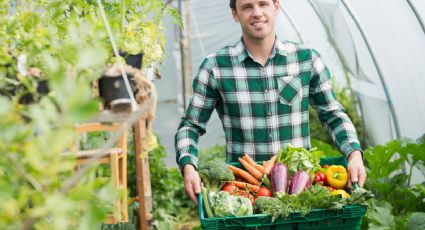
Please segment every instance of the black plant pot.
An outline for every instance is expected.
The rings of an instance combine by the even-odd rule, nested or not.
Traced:
[[[99,96],[103,99],[105,107],[109,108],[112,101],[125,98],[129,99],[130,97],[126,89],[125,83],[123,77],[121,76],[116,76],[112,77],[106,76],[102,76],[99,80]],[[136,91],[135,90],[135,86],[132,80],[133,76],[132,74],[127,73],[127,74],[132,92]]]
[[[120,52],[120,56],[121,56],[125,59],[126,63],[127,64],[135,68],[141,69],[143,58],[143,54],[141,53],[135,55],[126,53],[127,52]]]
[[[47,80],[38,80],[37,90],[37,94],[38,93],[42,95],[45,95],[49,93],[48,82]],[[26,93],[26,94],[19,98],[19,103],[24,104],[30,104],[35,102],[34,95],[30,93]]]

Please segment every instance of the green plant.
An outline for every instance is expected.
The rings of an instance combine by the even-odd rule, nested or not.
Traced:
[[[365,137],[364,130],[362,124],[361,119],[358,114],[356,108],[356,100],[350,89],[348,87],[344,88],[340,88],[334,85],[336,96],[338,100],[353,123],[356,129],[357,133],[361,146],[366,147]],[[318,115],[314,109],[310,107],[309,110],[309,114],[311,138],[333,145],[333,142],[328,130],[323,127],[319,120]]]
[[[73,20],[65,20],[74,16],[74,12],[68,12],[68,17],[62,17],[67,8],[59,8],[67,3],[60,3],[58,9],[50,8],[49,2],[18,1],[12,8],[12,1],[1,1],[0,29],[2,46],[0,53],[2,65],[0,69],[0,87],[11,85],[23,85],[25,91],[33,92],[39,99],[29,106],[18,104],[20,93],[0,97],[0,113],[2,118],[0,122],[0,151],[3,157],[0,158],[0,198],[2,202],[0,209],[0,229],[96,229],[109,211],[113,211],[109,201],[118,195],[107,182],[95,177],[95,166],[81,174],[75,174],[73,157],[65,157],[62,153],[67,151],[76,138],[73,129],[73,124],[87,121],[93,117],[98,110],[99,101],[93,98],[90,85],[91,81],[101,74],[107,59],[107,51],[105,45],[95,43],[96,38],[101,38],[102,34],[96,34],[94,21],[82,20],[77,17]],[[37,80],[23,73],[30,67],[38,67],[48,81],[50,93],[44,96],[38,95],[35,89]],[[28,58],[26,64],[19,71],[18,57],[24,55]]]
[[[0,158],[0,195],[2,202],[0,209],[0,225],[2,229],[94,229],[111,209],[107,201],[112,199],[114,193],[104,182],[97,180],[93,177],[93,169],[81,177],[74,177],[74,159],[64,157],[61,153],[66,151],[74,140],[73,123],[90,120],[97,111],[98,102],[92,98],[90,84],[91,79],[90,75],[99,71],[106,60],[105,50],[101,48],[91,48],[97,57],[81,57],[80,54],[86,53],[84,39],[76,43],[70,39],[52,38],[50,46],[58,53],[67,54],[62,56],[50,55],[42,56],[52,93],[48,96],[42,97],[39,102],[29,106],[18,105],[16,98],[0,97],[1,118],[0,127],[2,131],[0,135],[0,151],[4,157]],[[84,25],[76,23],[74,31],[69,31],[74,35],[84,38]],[[89,58],[93,60],[80,66],[79,61]]]
[[[225,160],[226,156],[226,154],[225,145],[215,145],[211,147],[206,149],[200,150],[199,155],[199,161],[201,165],[206,162],[210,161],[214,159],[220,159]]]
[[[341,157],[342,155],[342,153],[335,148],[335,146],[323,141],[311,138],[311,143],[312,147],[316,147],[319,151],[323,151],[324,155],[327,157]]]
[[[425,224],[425,219],[419,219],[418,216],[425,216],[425,184],[421,184],[411,185],[411,178],[415,168],[425,176],[425,169],[424,165],[425,159],[424,153],[425,149],[425,142],[420,142],[416,143],[408,140],[394,140],[384,145],[380,145],[369,148],[363,153],[366,160],[368,178],[365,185],[375,194],[376,199],[370,202],[371,208],[367,215],[366,221],[363,225],[373,229],[377,228],[386,229],[410,229],[411,224],[414,223],[418,226]]]
[[[153,214],[154,226],[158,229],[168,229],[178,222],[185,222],[192,218],[197,216],[197,210],[195,206],[185,193],[183,180],[182,176],[177,168],[167,168],[162,159],[167,156],[164,148],[160,143],[159,147],[149,152],[149,160],[151,177],[152,195]]]
[[[163,58],[163,50],[165,43],[164,28],[161,20],[169,14],[177,25],[182,26],[182,21],[176,10],[161,0],[142,0],[138,1],[126,0],[116,0],[105,3],[105,10],[108,16],[112,31],[115,35],[117,39],[118,47],[120,50],[130,54],[136,54],[143,53],[143,60],[144,66],[148,67],[155,63],[161,62]]]

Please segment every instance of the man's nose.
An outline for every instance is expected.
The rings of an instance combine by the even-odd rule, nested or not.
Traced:
[[[257,6],[254,6],[253,11],[253,15],[254,17],[258,17],[262,15],[262,11],[261,7]]]

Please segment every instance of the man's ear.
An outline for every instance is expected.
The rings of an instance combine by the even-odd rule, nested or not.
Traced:
[[[235,22],[239,22],[238,16],[236,10],[232,9],[232,16]]]
[[[280,7],[280,0],[276,0],[274,3],[274,5],[276,9],[277,13],[276,12],[276,16],[280,10],[279,11]]]

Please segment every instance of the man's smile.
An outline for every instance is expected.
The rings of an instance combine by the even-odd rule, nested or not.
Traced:
[[[256,29],[260,29],[269,21],[265,20],[260,20],[262,21],[255,21],[249,24],[251,24],[251,26],[252,26]]]

